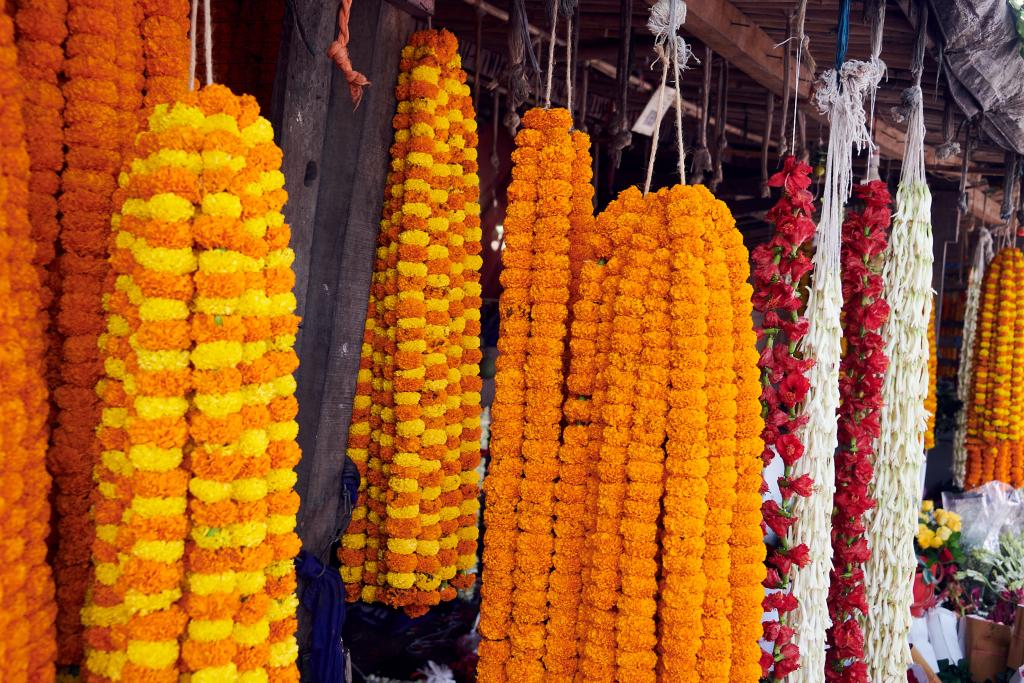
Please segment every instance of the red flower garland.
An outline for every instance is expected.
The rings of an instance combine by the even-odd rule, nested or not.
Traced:
[[[882,297],[883,283],[878,258],[886,248],[891,217],[891,196],[884,182],[876,180],[855,188],[855,195],[866,204],[861,212],[849,212],[843,225],[842,240],[842,272],[846,350],[840,368],[839,448],[836,455],[835,494],[832,530],[833,562],[828,602],[832,625],[829,629],[825,676],[828,681],[867,683],[868,676],[864,658],[864,635],[859,616],[867,614],[863,565],[871,555],[865,537],[864,514],[875,505],[868,488],[874,471],[872,464],[874,444],[880,433],[881,393],[884,373],[888,363],[879,331],[889,315],[889,306]]]
[[[780,546],[770,553],[768,575],[763,585],[771,591],[764,599],[764,610],[778,610],[779,619],[763,623],[764,638],[773,648],[763,654],[761,663],[764,676],[773,681],[781,679],[799,667],[799,648],[791,641],[795,631],[787,622],[789,615],[798,605],[791,592],[791,571],[808,563],[808,549],[804,544],[788,548],[784,538],[795,520],[793,509],[795,496],[810,496],[813,483],[807,475],[791,479],[794,463],[803,455],[804,447],[795,432],[807,419],[799,407],[810,387],[806,374],[814,362],[795,356],[798,341],[808,333],[808,321],[799,314],[803,303],[798,289],[801,278],[811,270],[811,262],[801,249],[813,236],[816,228],[813,218],[813,198],[809,191],[811,166],[787,156],[783,170],[769,178],[769,186],[783,188],[783,195],[766,217],[776,227],[772,239],[753,250],[754,309],[764,316],[758,335],[765,342],[759,361],[762,386],[761,400],[765,426],[762,436],[765,446],[762,456],[766,467],[778,454],[786,467],[779,483],[783,503],[767,500],[762,505],[763,522],[780,537]]]

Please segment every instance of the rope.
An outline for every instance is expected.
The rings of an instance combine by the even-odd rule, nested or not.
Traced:
[[[566,81],[567,107],[571,118],[574,107],[573,94],[573,81],[572,74],[573,62],[572,57],[573,35],[573,18],[571,14],[567,18],[566,41]]]
[[[556,35],[558,9],[557,4],[558,0],[552,0],[551,7],[551,30],[549,40],[549,50],[545,91],[545,109],[550,109],[551,103],[551,95],[555,57]]]
[[[359,106],[363,93],[363,89],[371,84],[362,73],[355,70],[352,64],[348,49],[348,45],[350,37],[349,24],[352,0],[341,0],[338,15],[338,34],[327,50],[327,54],[342,71],[348,83],[350,95],[355,108]]]
[[[197,28],[199,17],[199,5],[197,0],[191,0],[190,27],[189,31],[190,51],[188,90],[194,90],[198,57],[197,52]],[[203,33],[204,45],[205,73],[205,85],[211,85],[213,81],[212,25],[210,0],[203,0],[203,12],[205,24]]]
[[[198,4],[196,0],[190,0],[191,7],[189,35],[190,47],[190,55],[188,85],[190,91],[194,89],[195,83],[195,75],[197,64],[197,34],[196,30],[198,19]]]
[[[800,80],[800,75],[803,58],[803,53],[807,39],[805,32],[805,25],[807,0],[801,0],[798,7],[797,20],[797,27],[799,38],[796,59],[796,67],[793,110],[794,109],[790,148],[795,157],[796,151],[796,140],[797,120],[799,116]],[[783,120],[783,126],[787,121]]]
[[[837,30],[837,40],[835,58],[835,67],[837,79],[839,77],[839,73],[842,66],[846,59],[846,55],[848,47],[850,18],[849,20],[850,8],[851,0],[841,0],[839,15],[839,20]]]
[[[204,42],[206,69],[206,85],[212,85],[213,81],[213,56],[212,49],[213,43],[211,9],[210,0],[204,0],[204,16],[205,20],[204,35]]]
[[[658,149],[668,71],[671,66],[673,71],[674,81],[678,154],[678,164],[681,182],[685,184],[685,154],[682,137],[680,80],[680,69],[684,68],[691,55],[688,45],[678,34],[679,29],[685,21],[686,13],[686,4],[681,0],[659,0],[651,9],[647,27],[655,37],[655,51],[662,66],[661,83],[658,93],[657,117],[652,136],[652,144],[644,187],[644,194],[648,194],[652,180],[654,163]]]
[[[793,38],[794,12],[790,12],[787,16],[787,39],[776,47],[785,47],[783,58],[783,85],[782,98],[783,108],[780,129],[780,135],[779,154],[780,158],[786,157],[789,152],[786,136],[786,129],[789,115],[790,97],[792,90],[792,70],[791,66],[792,52],[791,42]],[[798,64],[800,55],[798,50]]]

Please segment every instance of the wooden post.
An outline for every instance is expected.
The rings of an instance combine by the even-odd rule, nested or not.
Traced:
[[[283,48],[275,89],[280,113],[279,128],[289,200],[285,216],[292,226],[298,309],[304,320],[297,344],[300,366],[296,375],[299,407],[299,441],[303,454],[297,469],[299,498],[298,531],[304,549],[323,558],[338,530],[341,475],[359,361],[372,267],[392,135],[391,121],[396,106],[394,92],[402,49],[415,26],[415,18],[383,0],[363,0],[352,4],[349,51],[354,65],[371,81],[358,108],[353,107],[346,81],[325,53],[337,30],[337,3],[297,0],[287,43]],[[306,642],[310,628],[300,609],[300,646]]]

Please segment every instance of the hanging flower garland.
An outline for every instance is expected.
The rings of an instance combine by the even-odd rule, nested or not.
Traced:
[[[628,286],[625,271],[628,261],[626,248],[634,232],[639,231],[645,207],[644,198],[636,188],[628,188],[597,219],[596,231],[607,236],[595,244],[595,255],[605,255],[602,288],[597,300],[601,305],[601,323],[598,332],[594,404],[591,408],[590,476],[595,479],[588,505],[590,543],[583,557],[581,590],[579,644],[579,673],[589,679],[612,679],[617,675],[616,608],[623,581],[619,565],[623,544],[620,522],[627,490],[626,447],[633,408],[631,394],[621,388],[621,383],[630,378],[630,373],[622,356],[612,365],[611,351],[624,335],[621,329],[616,334],[616,321],[621,289]],[[637,348],[634,342],[622,350],[635,357]],[[635,302],[637,286],[634,282],[630,298]]]
[[[565,353],[570,359],[566,380],[567,394],[562,411],[569,423],[565,426],[559,453],[559,474],[555,489],[555,510],[553,567],[548,586],[548,603],[552,606],[546,626],[544,662],[545,670],[555,675],[571,677],[576,674],[578,661],[577,633],[583,558],[586,549],[587,483],[589,474],[587,451],[592,412],[593,384],[600,289],[605,267],[592,258],[594,246],[592,234],[594,228],[592,170],[588,135],[580,131],[572,131],[571,136],[576,155],[573,160],[569,250],[571,335]]]
[[[829,596],[829,614],[832,624],[829,629],[825,672],[826,680],[868,682],[863,649],[864,636],[860,622],[868,608],[864,587],[864,564],[871,554],[865,538],[864,515],[874,504],[869,491],[875,442],[879,435],[879,418],[882,405],[881,390],[887,359],[882,350],[883,342],[879,333],[888,316],[889,308],[882,296],[883,284],[880,268],[880,257],[887,245],[887,234],[891,218],[891,197],[883,181],[876,180],[855,187],[855,195],[865,204],[861,212],[848,212],[843,225],[844,336],[846,347],[841,366],[839,428],[839,447],[836,458],[836,491],[832,525],[833,566]]]
[[[60,244],[62,253],[56,264],[60,287],[55,326],[63,339],[59,377],[55,383],[56,423],[47,460],[55,480],[55,503],[58,514],[56,553],[61,650],[59,664],[78,665],[83,655],[79,617],[89,579],[89,558],[95,534],[89,510],[94,468],[99,465],[101,447],[93,433],[101,421],[101,401],[95,390],[104,370],[97,339],[104,330],[102,309],[104,291],[109,291],[107,255],[114,193],[124,151],[134,135],[140,68],[129,45],[137,35],[133,3],[67,1],[67,38],[64,48],[64,79],[61,84],[64,103],[66,166],[63,171],[58,206],[61,215]],[[100,496],[114,497],[109,488],[100,486]],[[122,417],[110,418],[119,424]]]
[[[1024,334],[1024,316],[1021,312],[1017,286],[1024,273],[1024,257],[1016,248],[1006,248],[997,253],[985,274],[978,316],[978,327],[973,370],[972,396],[966,407],[966,459],[965,486],[971,488],[995,480],[1017,485],[1024,482],[1024,463],[1021,456],[1022,443],[1021,412],[1024,408],[1024,392],[1018,391],[1014,382],[1018,375],[1024,375],[1024,360],[1021,356],[1018,331]]]
[[[0,403],[6,425],[0,441],[0,502],[5,508],[0,525],[2,529],[0,579],[3,590],[0,648],[5,677],[23,680],[53,680],[55,655],[54,622],[56,615],[53,580],[46,560],[49,512],[50,477],[45,466],[49,406],[45,378],[45,329],[42,324],[44,299],[38,270],[34,265],[35,246],[29,217],[31,172],[25,134],[22,87],[12,21],[0,7],[0,72],[6,75],[0,82],[0,295],[0,346],[5,350],[0,359],[0,376],[4,377],[4,397]]]
[[[980,230],[972,266],[968,278],[960,365],[957,374],[957,398],[963,407],[957,414],[957,422],[953,447],[953,469],[954,485],[964,489],[967,469],[968,453],[967,445],[968,429],[968,415],[972,413],[971,402],[976,360],[976,345],[979,322],[979,308],[981,301],[981,289],[987,263],[992,259],[992,236],[987,230]]]
[[[830,117],[830,135],[821,217],[815,241],[814,274],[808,296],[806,314],[809,325],[799,347],[805,358],[815,362],[808,372],[808,388],[802,409],[807,421],[797,432],[807,451],[797,462],[792,473],[798,482],[806,474],[813,485],[807,497],[795,500],[794,511],[799,520],[788,531],[787,544],[807,546],[808,563],[793,579],[792,592],[798,603],[793,613],[794,639],[800,650],[801,666],[794,674],[794,681],[818,683],[825,668],[825,642],[828,623],[829,574],[831,569],[831,516],[835,486],[835,451],[838,445],[836,413],[839,407],[839,372],[842,332],[841,324],[842,288],[840,272],[842,213],[852,187],[852,150],[870,145],[864,108],[865,96],[881,79],[882,67],[878,62],[847,62],[838,69],[824,72],[815,91],[816,105]]]
[[[160,104],[137,141],[131,169],[122,176],[123,200],[114,221],[116,290],[106,299],[108,333],[101,338],[108,378],[99,385],[105,404],[100,438],[105,448],[97,474],[100,480],[92,600],[82,614],[87,630],[86,670],[100,679],[177,680],[181,674],[297,681],[293,555],[299,550],[295,527],[294,465],[297,461],[294,386],[296,317],[288,230],[280,213],[285,197],[273,132],[251,97],[237,97],[221,86],[209,86],[169,108]]]
[[[59,279],[52,270],[59,229],[56,196],[60,188],[60,173],[64,165],[63,132],[63,113],[64,101],[59,78],[63,71],[64,54],[63,44],[67,36],[66,20],[67,0],[19,0],[13,17],[16,26],[19,69],[25,84],[22,110],[24,119],[33,123],[26,127],[25,140],[30,162],[29,201],[28,211],[36,247],[34,262],[38,269],[42,286],[42,307],[45,311],[52,306]],[[60,661],[79,661],[81,648],[78,623],[77,610],[65,609],[59,606]],[[48,310],[43,321],[47,334],[47,384],[53,386],[59,372],[60,354],[60,338]],[[79,566],[85,566],[88,561],[88,547],[80,546],[85,552],[77,558]],[[71,581],[72,585],[84,590],[84,582]],[[80,607],[83,594],[79,593],[76,605]],[[70,651],[80,653],[70,658],[65,653]]]
[[[672,320],[671,335],[669,407],[666,426],[665,486],[662,525],[666,532],[661,539],[661,568],[664,584],[657,597],[658,639],[662,646],[660,662],[666,677],[675,680],[695,680],[698,653],[703,632],[703,612],[694,605],[703,604],[706,580],[703,570],[703,561],[708,505],[707,501],[710,454],[707,387],[709,294],[707,262],[712,258],[705,239],[712,226],[702,216],[701,190],[697,187],[683,186],[672,190],[676,200],[666,208],[667,230],[674,261],[669,296]]]
[[[765,524],[780,537],[780,545],[769,557],[769,570],[765,585],[771,592],[764,600],[764,609],[777,611],[778,619],[765,621],[762,638],[772,646],[762,657],[762,674],[779,681],[800,666],[799,649],[792,641],[794,631],[789,616],[797,604],[791,590],[793,573],[808,562],[808,550],[805,544],[789,545],[786,534],[796,521],[792,510],[797,499],[809,495],[813,483],[809,475],[793,476],[794,466],[805,450],[797,431],[807,421],[800,408],[810,386],[805,375],[814,361],[801,359],[796,350],[808,330],[808,322],[800,313],[802,301],[798,285],[813,266],[802,250],[815,233],[813,198],[809,191],[811,167],[788,156],[782,169],[769,179],[769,186],[782,188],[782,195],[767,217],[775,227],[772,240],[753,249],[754,308],[763,316],[762,328],[758,332],[765,346],[757,364],[761,370],[761,402],[766,424],[761,435],[764,445],[761,458],[766,467],[776,456],[783,459],[784,471],[779,483],[783,498],[782,505],[768,499],[761,505]]]
[[[865,658],[869,680],[892,680],[906,675],[906,643],[911,623],[912,577],[918,562],[911,542],[917,530],[922,468],[924,463],[923,434],[927,421],[923,406],[927,395],[927,325],[932,298],[931,289],[933,257],[931,221],[931,195],[926,182],[923,150],[924,124],[920,85],[908,92],[913,107],[908,122],[908,139],[899,189],[897,193],[892,238],[884,263],[884,297],[891,307],[891,314],[883,328],[884,351],[889,360],[882,389],[882,407],[871,494],[877,505],[867,513],[867,541],[872,553],[865,567],[865,590],[869,604],[865,624]],[[918,53],[924,50],[921,36]]]
[[[724,233],[727,263],[729,268],[733,315],[733,359],[737,385],[736,469],[738,478],[730,539],[730,580],[733,605],[731,616],[732,642],[731,680],[754,680],[761,676],[761,649],[757,644],[763,633],[762,625],[765,571],[765,547],[762,530],[761,489],[763,483],[761,454],[764,446],[761,435],[765,427],[758,396],[762,393],[755,332],[752,321],[753,288],[748,283],[750,258],[734,220],[723,202],[716,202],[716,225]]]
[[[696,670],[701,681],[729,681],[729,667],[732,638],[731,631],[732,587],[729,581],[731,554],[729,540],[732,524],[732,511],[736,501],[737,478],[736,458],[737,384],[733,353],[733,315],[730,290],[731,285],[724,246],[717,224],[711,223],[705,234],[706,285],[709,291],[707,326],[708,344],[704,391],[707,397],[708,441],[709,449],[708,490],[706,496],[707,514],[704,532],[703,574],[706,578],[703,606],[701,647],[697,654]],[[705,199],[710,209],[714,200],[709,194]]]
[[[173,102],[183,96],[188,89],[189,59],[189,18],[190,4],[188,0],[137,0],[142,13],[140,24],[144,65],[145,111],[151,111],[157,104]]]
[[[403,54],[398,90],[399,108],[393,122],[396,132],[371,292],[348,453],[360,469],[365,483],[339,552],[349,600],[381,601],[416,615],[472,584],[476,553],[477,467],[479,459],[479,269],[481,264],[475,120],[454,36],[446,31],[421,31],[413,35]]]
[[[933,299],[930,315],[928,333],[929,356],[928,365],[928,392],[925,402],[925,408],[927,412],[928,420],[924,438],[924,449],[929,452],[935,445],[935,425],[937,405],[937,380],[938,352],[936,336],[936,303]]]

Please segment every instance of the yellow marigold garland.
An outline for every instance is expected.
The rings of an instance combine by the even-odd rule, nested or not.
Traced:
[[[936,303],[933,299],[929,323],[928,339],[929,349],[929,360],[928,364],[929,380],[928,393],[925,403],[925,409],[928,414],[928,423],[924,435],[924,447],[927,452],[935,446],[935,423],[937,404],[937,368],[938,364],[936,334]]]
[[[476,561],[477,465],[479,458],[479,245],[480,241],[475,119],[453,35],[443,31],[421,31],[413,35],[403,53],[398,89],[399,106],[393,124],[396,131],[370,295],[348,450],[363,477],[361,492],[339,554],[348,600],[382,601],[416,615],[472,584]]]
[[[31,177],[23,122],[21,80],[18,70],[18,53],[14,43],[13,21],[0,9],[0,72],[7,76],[0,80],[0,298],[0,345],[6,351],[0,359],[0,373],[4,378],[4,433],[0,438],[0,498],[5,510],[0,523],[4,535],[0,547],[0,592],[3,596],[0,645],[5,677],[15,680],[45,680],[54,678],[54,622],[56,615],[53,580],[46,559],[46,541],[49,531],[48,498],[50,479],[45,467],[48,406],[45,377],[45,338],[42,323],[42,287],[37,269],[33,265],[35,250],[29,215]]]
[[[1024,329],[1024,315],[1020,308],[1018,284],[1024,276],[1024,256],[1015,248],[1007,248],[999,252],[986,270],[979,313],[971,404],[967,408],[967,465],[965,485],[969,489],[995,479],[1016,485],[1024,484],[1023,474],[1020,405],[1024,400],[1024,392],[1018,392],[1013,380],[1024,373],[1024,365],[1017,334],[1019,329]]]

